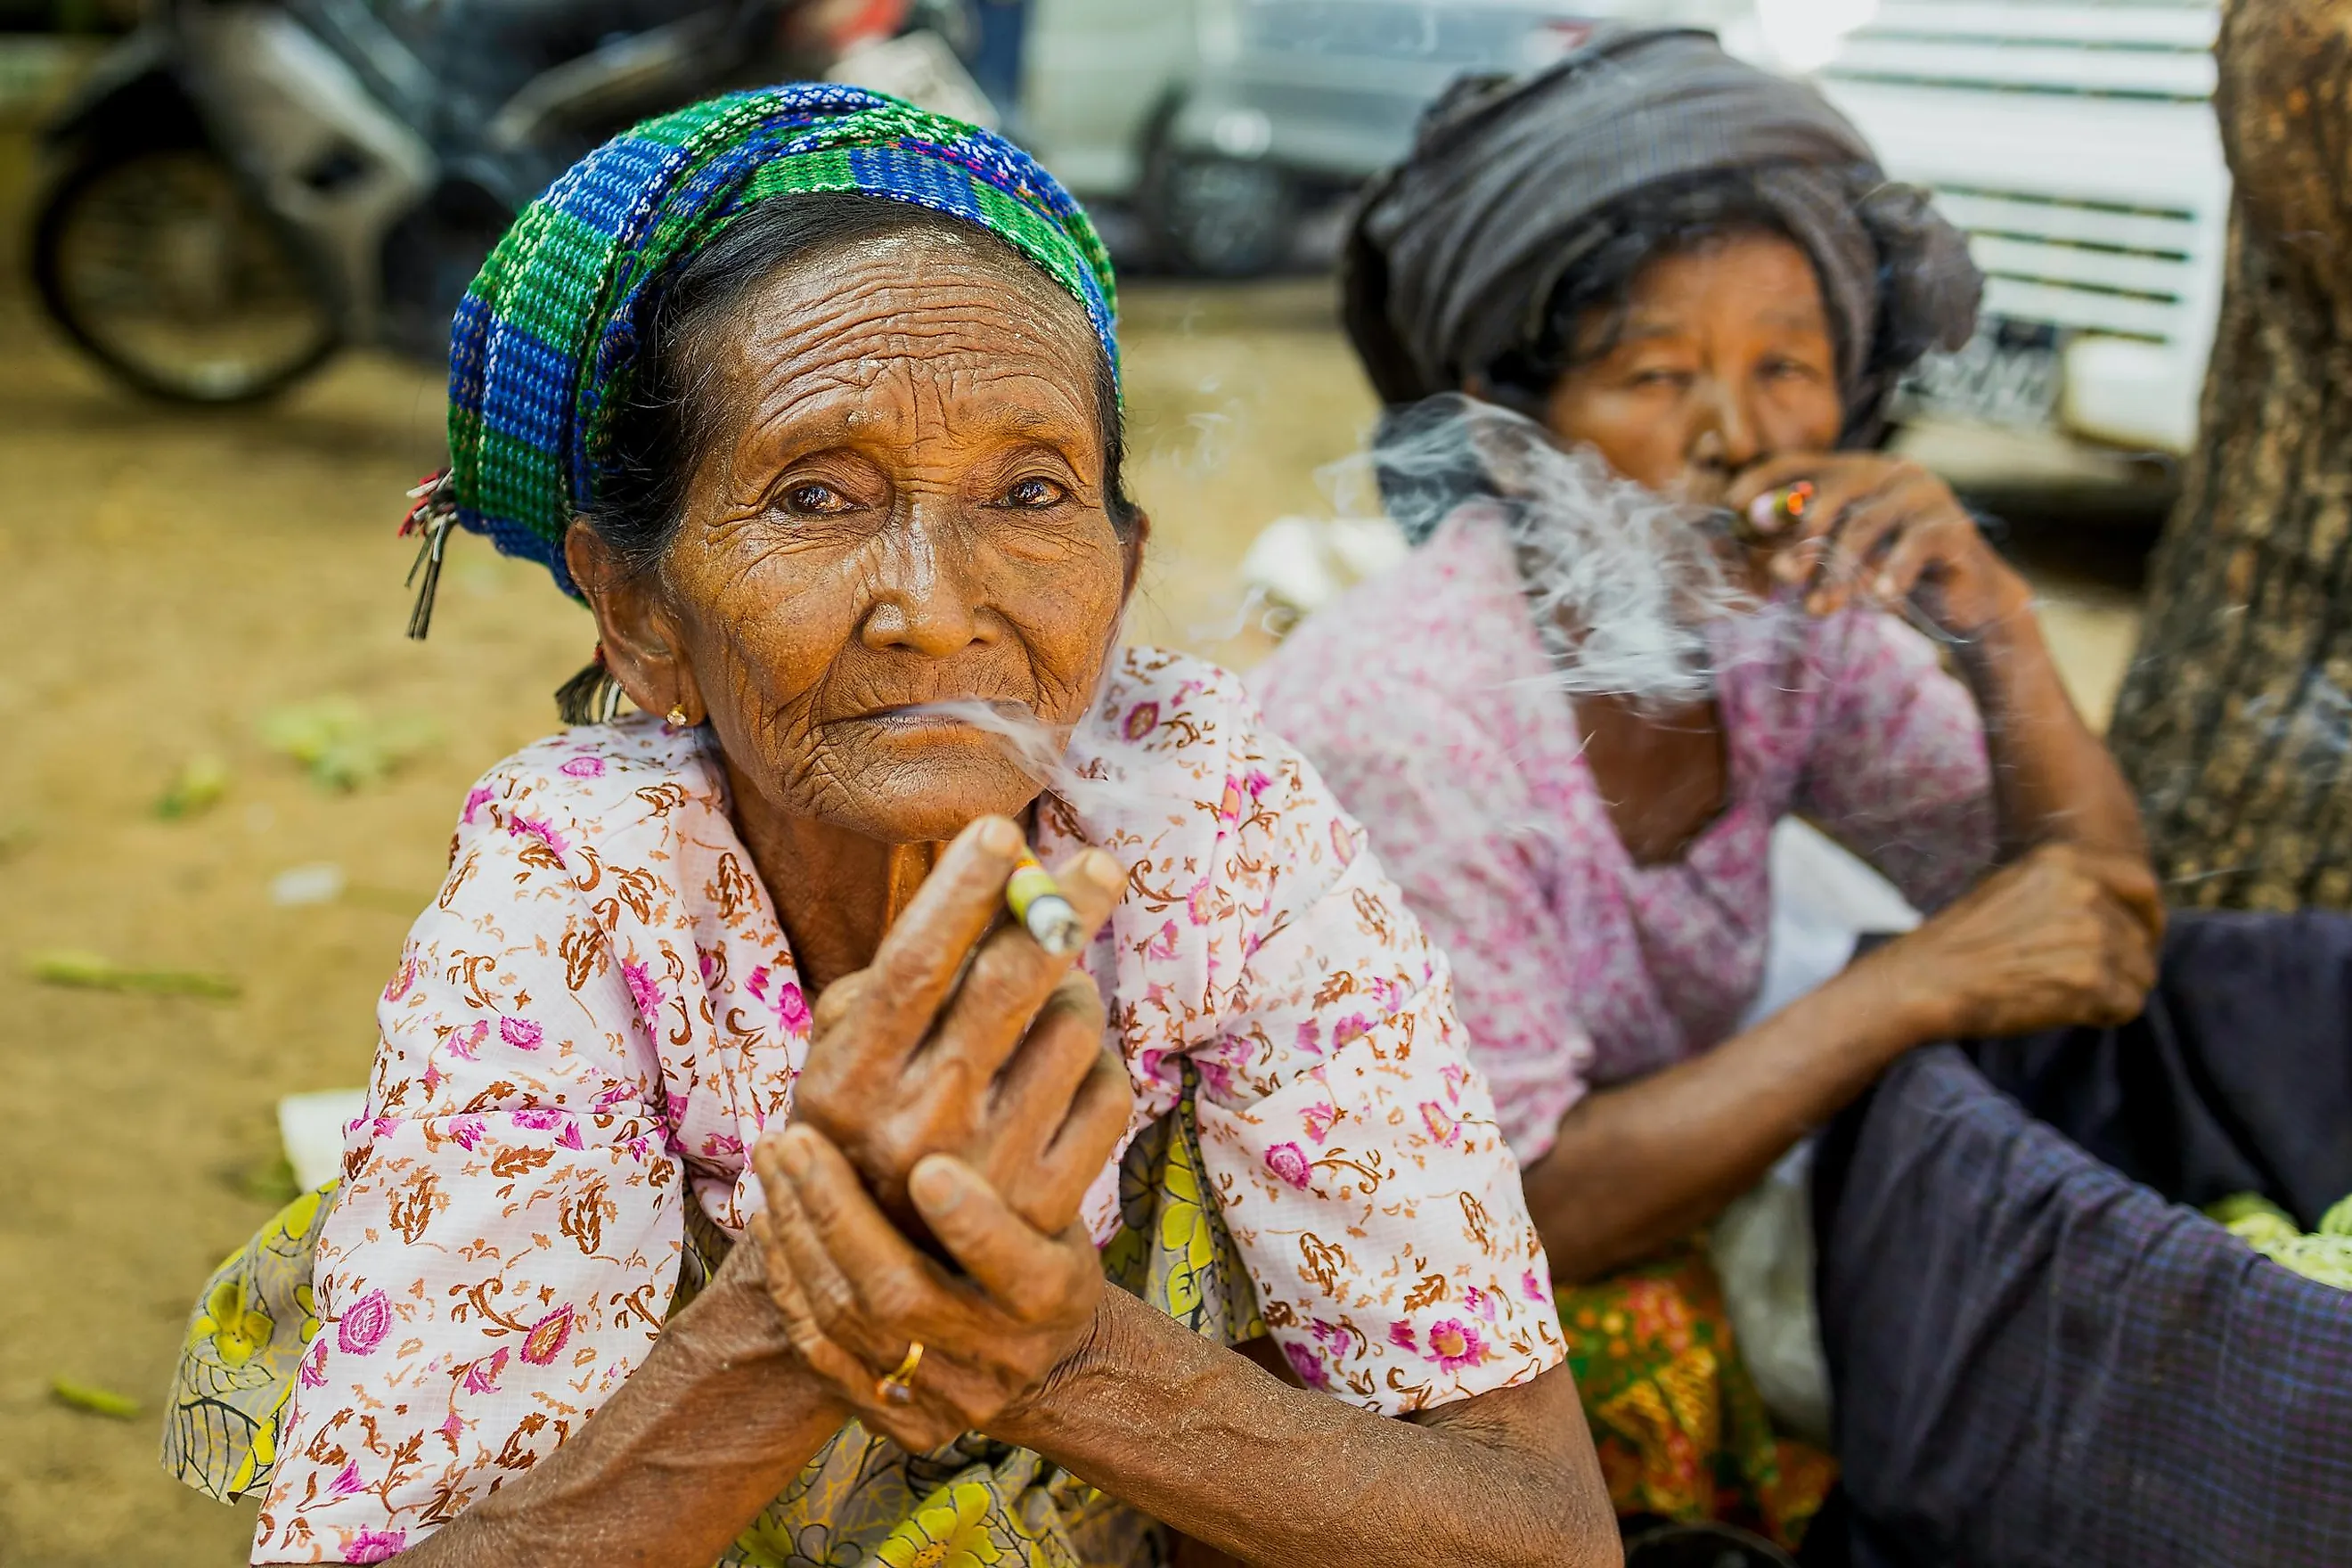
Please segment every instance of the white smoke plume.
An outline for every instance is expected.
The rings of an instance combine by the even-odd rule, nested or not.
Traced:
[[[1045,724],[1027,704],[1013,700],[966,699],[923,703],[909,710],[955,719],[998,739],[1015,766],[1045,790],[1066,803],[1083,822],[1095,823],[1105,814],[1151,805],[1153,793],[1120,778],[1100,777],[1080,772],[1070,763],[1068,753],[1070,730]]]
[[[1727,513],[1676,502],[1617,476],[1590,449],[1564,449],[1535,421],[1490,404],[1456,395],[1427,400],[1388,423],[1370,451],[1325,469],[1323,479],[1344,513],[1391,516],[1417,538],[1454,505],[1481,497],[1502,523],[1517,553],[1530,609],[1555,667],[1545,684],[1572,695],[1622,695],[1658,708],[1696,700],[1708,694],[1715,671],[1708,626],[1728,616],[1755,615],[1765,608],[1745,582]]]

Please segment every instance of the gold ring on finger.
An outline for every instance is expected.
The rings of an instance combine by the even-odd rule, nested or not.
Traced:
[[[910,1404],[913,1398],[912,1383],[924,1355],[925,1348],[921,1341],[910,1341],[907,1352],[896,1370],[877,1381],[874,1394],[878,1402],[894,1405]]]

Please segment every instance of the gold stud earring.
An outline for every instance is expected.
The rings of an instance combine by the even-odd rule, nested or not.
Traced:
[[[675,729],[683,729],[688,727],[688,717],[681,704],[674,704],[666,716],[667,722]]]

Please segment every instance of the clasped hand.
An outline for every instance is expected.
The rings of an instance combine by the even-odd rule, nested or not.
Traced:
[[[2119,1025],[2138,1015],[2157,978],[2164,914],[2159,888],[2143,858],[2059,842],[2042,845],[1995,872],[1916,930],[1864,961],[1896,973],[1913,1004],[1926,1010],[1928,1037],[2010,1036],[2051,1027]]]
[[[1078,1220],[1078,1206],[1126,1129],[1133,1101],[1125,1066],[1104,1047],[1104,1005],[1090,978],[998,916],[1022,836],[1009,820],[987,817],[958,836],[883,942],[871,965],[830,985],[820,999],[789,1126],[762,1139],[753,1153],[767,1207],[751,1223],[772,1293],[802,1362],[869,1426],[918,1452],[988,1426],[1038,1390],[1088,1339],[1103,1289],[1098,1255]],[[1115,860],[1087,850],[1055,871],[1089,936],[1109,912],[1123,879]],[[922,1346],[909,1376],[890,1380]]]

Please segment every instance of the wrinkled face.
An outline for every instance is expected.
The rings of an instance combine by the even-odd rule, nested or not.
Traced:
[[[714,344],[716,435],[692,475],[682,527],[657,573],[680,663],[736,773],[775,806],[898,844],[943,839],[982,813],[1017,814],[1039,793],[997,739],[962,721],[909,711],[925,703],[975,699],[1025,707],[1049,726],[1066,727],[1081,717],[1115,637],[1140,541],[1122,542],[1107,513],[1095,385],[1096,342],[1083,309],[1033,268],[980,242],[919,231],[814,258],[771,279]]]
[[[1617,472],[1674,499],[1713,505],[1737,471],[1764,456],[1832,448],[1843,426],[1834,337],[1814,268],[1801,247],[1776,234],[1729,235],[1652,259],[1635,278],[1613,348],[1570,371],[1551,391],[1544,422],[1567,443],[1591,443]],[[1605,340],[1612,320],[1600,313],[1583,324],[1580,349]]]

